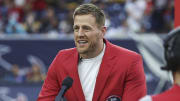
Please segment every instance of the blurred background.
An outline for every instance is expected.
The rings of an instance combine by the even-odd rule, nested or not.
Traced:
[[[144,63],[144,70],[146,75],[148,94],[154,94],[159,93],[167,89],[171,86],[172,80],[171,73],[163,71],[159,68],[166,64],[164,60],[163,39],[170,30],[174,28],[174,0],[0,0],[0,101],[35,101],[41,88],[44,79],[45,79],[48,68],[59,50],[74,47],[73,36],[73,21],[72,17],[74,9],[81,4],[90,2],[95,4],[99,7],[103,9],[106,15],[106,25],[108,30],[105,36],[108,40],[115,44],[137,52],[142,55]]]

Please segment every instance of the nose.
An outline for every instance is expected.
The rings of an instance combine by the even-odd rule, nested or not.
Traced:
[[[84,36],[84,33],[82,28],[80,28],[78,32],[78,36]]]

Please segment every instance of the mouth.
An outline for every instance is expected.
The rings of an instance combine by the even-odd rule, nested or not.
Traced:
[[[83,45],[88,43],[88,41],[86,40],[78,40],[78,42],[77,40],[78,44]]]

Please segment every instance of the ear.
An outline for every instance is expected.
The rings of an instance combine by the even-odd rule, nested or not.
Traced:
[[[102,26],[101,31],[103,36],[101,37],[104,37],[105,33],[106,35],[107,27],[106,26]]]

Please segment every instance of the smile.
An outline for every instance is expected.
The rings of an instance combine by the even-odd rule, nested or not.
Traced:
[[[85,44],[89,42],[85,40],[84,40],[79,40],[78,43],[81,44]]]

